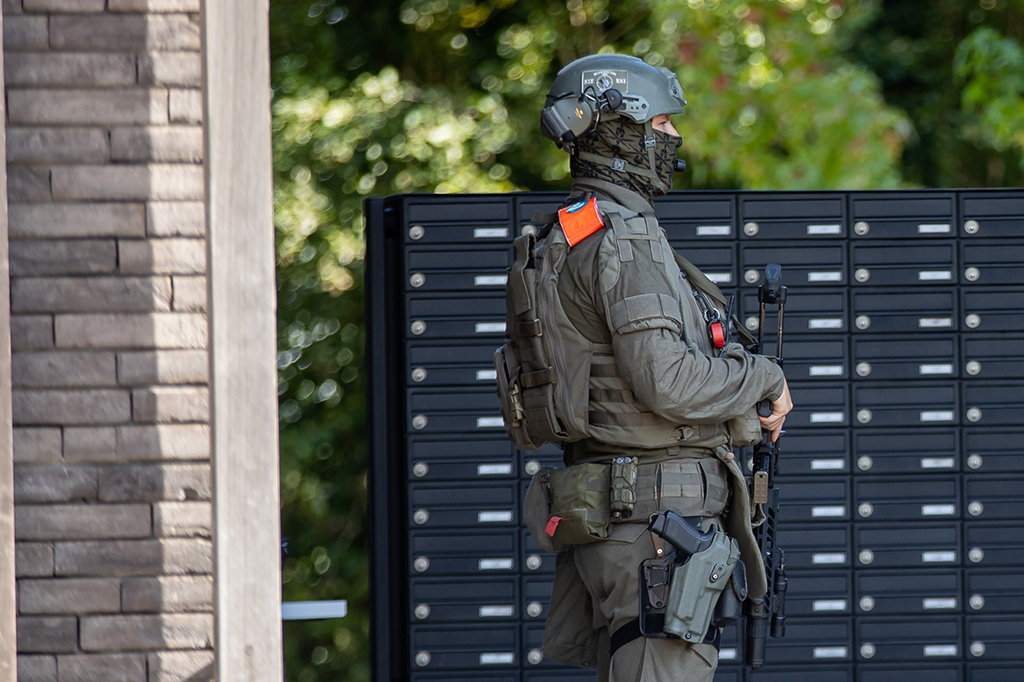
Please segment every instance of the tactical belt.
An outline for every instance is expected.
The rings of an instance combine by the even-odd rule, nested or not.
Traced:
[[[613,656],[620,648],[633,641],[642,637],[639,618],[634,618],[610,635],[610,656]],[[712,645],[718,651],[720,647],[721,639],[721,632],[718,627],[711,625],[708,629],[703,643]]]

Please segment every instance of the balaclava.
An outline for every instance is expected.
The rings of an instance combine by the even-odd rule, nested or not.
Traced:
[[[573,153],[570,160],[570,173],[573,178],[592,178],[607,181],[635,192],[648,201],[667,192],[671,187],[676,164],[677,152],[682,142],[681,138],[651,128],[655,143],[655,172],[658,180],[626,170],[617,170],[610,166],[586,160],[577,153]],[[592,132],[577,139],[576,144],[578,151],[606,158],[622,159],[634,167],[649,168],[648,151],[645,142],[645,129],[649,124],[636,123],[622,116],[609,120],[601,121]]]

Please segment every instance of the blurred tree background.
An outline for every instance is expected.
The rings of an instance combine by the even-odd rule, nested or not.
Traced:
[[[350,615],[342,620],[285,624],[286,679],[295,682],[370,680],[363,298],[363,198],[405,192],[495,192],[568,188],[568,157],[536,133],[536,123],[545,92],[558,68],[579,56],[603,50],[622,52],[677,71],[690,104],[676,120],[690,170],[676,179],[676,188],[778,189],[1019,186],[1024,178],[1024,0],[565,0],[271,0],[279,315],[282,519],[291,554],[284,564],[284,599],[349,599]]]

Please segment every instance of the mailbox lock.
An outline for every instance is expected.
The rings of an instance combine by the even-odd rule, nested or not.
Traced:
[[[981,468],[983,464],[983,460],[982,456],[975,454],[971,454],[967,460],[968,467],[972,469],[976,470]]]
[[[431,610],[430,606],[426,604],[418,604],[414,610],[414,614],[417,619],[423,620],[429,617]]]
[[[415,225],[409,228],[408,234],[411,240],[419,240],[425,235],[425,229],[419,225]]]
[[[968,506],[968,513],[973,516],[977,517],[982,515],[984,510],[984,506],[982,502],[978,501],[971,501]]]
[[[868,329],[871,324],[871,320],[869,316],[865,315],[860,315],[855,318],[855,325],[858,329],[863,330]]]
[[[867,502],[861,503],[858,507],[858,513],[862,518],[867,518],[873,515],[874,509],[872,503]]]
[[[980,225],[977,220],[967,220],[964,224],[964,229],[966,233],[971,234],[977,234],[980,229]]]
[[[873,417],[871,410],[867,409],[862,409],[857,411],[856,417],[858,422],[862,424],[866,424],[871,422]]]
[[[859,268],[855,270],[854,277],[856,281],[861,283],[866,282],[870,279],[870,271],[866,268]]]
[[[745,320],[745,325],[748,330],[757,330],[759,326],[759,318],[755,316],[750,316]]]
[[[984,655],[986,651],[986,646],[983,642],[979,641],[971,642],[970,649],[970,653],[976,657],[980,657]]]
[[[430,562],[429,558],[422,556],[415,558],[413,564],[414,570],[421,573],[426,572],[430,566]]]
[[[866,565],[870,565],[874,560],[875,556],[872,550],[866,549],[859,552],[858,559],[860,563]]]
[[[416,383],[420,383],[424,381],[427,377],[427,370],[421,367],[418,367],[413,369],[411,373],[411,377],[412,381]]]
[[[981,563],[984,558],[984,551],[981,547],[977,547],[969,549],[968,556],[969,560],[973,563]]]
[[[758,282],[760,278],[760,273],[755,269],[750,269],[745,272],[744,276],[744,280],[748,283],[752,284]]]
[[[537,229],[534,225],[530,224],[525,224],[521,229],[521,235],[537,235]]]
[[[410,330],[413,335],[422,335],[426,330],[426,323],[422,320],[415,320],[411,323]]]
[[[424,509],[419,509],[414,512],[413,517],[413,521],[418,525],[422,525],[428,522],[430,515],[428,510]]]
[[[529,603],[526,610],[528,615],[535,618],[541,615],[543,611],[543,607],[541,603],[537,601],[534,601]]]
[[[527,657],[528,662],[532,665],[536,665],[540,664],[543,660],[543,655],[542,650],[538,648],[534,648],[528,652]]]
[[[860,599],[859,604],[861,611],[869,612],[873,610],[875,606],[875,599],[870,596],[865,596]]]
[[[414,465],[412,470],[414,476],[418,478],[423,478],[429,471],[429,467],[427,463],[419,462]]]
[[[746,222],[743,227],[744,234],[748,236],[753,236],[759,233],[759,227],[758,223],[754,222]]]
[[[410,284],[413,288],[417,288],[422,287],[425,283],[426,279],[424,274],[418,272],[412,274],[409,280]]]
[[[980,270],[976,267],[970,267],[965,270],[965,277],[968,281],[973,282],[978,281],[980,277]]]
[[[540,568],[542,563],[542,558],[538,555],[534,554],[528,556],[526,561],[526,565],[529,570],[536,570]]]
[[[426,651],[421,651],[416,653],[415,658],[415,662],[418,667],[425,667],[430,664],[431,658],[431,654]]]
[[[413,417],[411,423],[413,428],[417,430],[422,430],[427,426],[428,422],[428,418],[422,414],[418,414]]]
[[[876,650],[875,646],[871,643],[863,643],[860,648],[860,654],[863,658],[868,659],[872,658],[876,655]]]
[[[858,376],[865,377],[870,375],[872,371],[872,367],[870,363],[866,362],[861,362],[856,365],[855,370]]]
[[[864,221],[857,221],[854,226],[854,233],[860,236],[866,235],[869,232],[870,228],[869,224]]]
[[[985,604],[985,599],[983,595],[979,594],[973,594],[969,599],[969,603],[970,607],[974,610],[980,610],[984,608]]]
[[[969,361],[966,366],[966,370],[969,375],[973,376],[977,376],[981,371],[981,363],[977,361]]]
[[[982,412],[980,408],[972,407],[967,410],[967,417],[968,421],[972,422],[977,422],[981,420],[982,416]]]
[[[858,458],[857,463],[858,468],[863,471],[869,471],[873,466],[873,461],[872,457],[868,456],[862,456]]]
[[[525,472],[529,475],[534,475],[540,470],[541,466],[540,462],[536,460],[529,460],[525,465]]]
[[[973,329],[979,327],[981,323],[981,318],[979,314],[971,314],[967,315],[966,320],[966,324],[969,328]]]

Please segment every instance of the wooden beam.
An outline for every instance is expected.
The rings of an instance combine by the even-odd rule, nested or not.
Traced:
[[[8,251],[6,128],[7,119],[3,51],[3,17],[0,11],[0,93],[5,94],[0,100],[0,185],[0,301],[5,302],[0,308],[0,680],[15,680],[17,666],[15,548],[13,500],[13,459],[11,386],[12,382],[10,336],[10,277]]]
[[[216,675],[219,682],[278,682],[282,679],[279,473],[277,404],[275,255],[273,226],[268,3],[239,0],[209,0],[203,4],[204,95],[211,363],[211,394],[214,485],[215,620]]]

